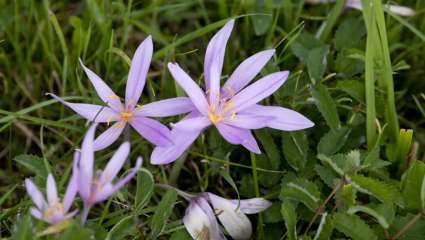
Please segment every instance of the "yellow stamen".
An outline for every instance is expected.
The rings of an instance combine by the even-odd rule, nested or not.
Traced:
[[[227,86],[226,89],[232,97],[236,94],[235,93],[231,87],[229,86]]]
[[[231,100],[227,101],[224,105],[224,110],[223,108],[224,112],[226,112],[231,108],[233,107],[233,104]]]
[[[116,95],[114,94],[107,97],[107,98],[112,100],[116,100],[120,98]]]
[[[230,119],[233,120],[234,120],[236,116],[236,112],[232,112]]]
[[[114,128],[118,129],[122,127],[122,125],[121,124],[117,124],[113,126],[115,127]]]
[[[112,121],[112,117],[108,117],[107,120],[107,126],[109,126],[111,121]]]
[[[208,113],[208,117],[210,121],[214,124],[215,124],[221,121],[222,120],[222,116],[219,114],[214,114],[213,112],[209,111]]]
[[[56,212],[64,213],[64,210],[62,204],[59,202],[54,204],[45,210],[43,214],[46,219],[51,219]]]
[[[143,106],[144,105],[138,104],[136,106],[137,109],[141,109]]]
[[[124,112],[120,112],[120,115],[121,117],[124,121],[128,121],[132,118],[133,114],[132,112],[128,112],[122,111]]]

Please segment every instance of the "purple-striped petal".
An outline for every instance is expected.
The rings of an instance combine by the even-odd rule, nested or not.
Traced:
[[[253,198],[251,199],[240,200],[234,199],[236,200],[231,200],[233,204],[238,205],[239,202],[239,207],[240,211],[246,214],[253,214],[261,212],[265,210],[273,204],[269,201],[263,198]]]
[[[261,152],[255,139],[251,133],[249,129],[244,129],[232,126],[222,123],[217,123],[216,126],[219,132],[223,138],[227,141],[232,144],[240,144],[242,145],[250,151],[255,153],[260,154]]]
[[[249,114],[255,116],[268,116],[273,118],[273,120],[267,122],[267,127],[273,128],[285,131],[294,131],[309,128],[314,126],[314,123],[304,116],[297,112],[290,109],[285,108],[276,106],[263,106],[257,104],[245,109],[241,113],[245,114]]]
[[[40,220],[44,220],[43,217],[42,213],[37,209],[33,207],[31,207],[30,210],[30,214],[34,217]]]
[[[168,63],[168,68],[171,74],[176,81],[183,89],[191,100],[194,105],[198,110],[198,111],[204,115],[207,115],[209,107],[208,108],[208,103],[203,92],[199,87],[180,67],[177,63]]]
[[[119,98],[109,87],[103,80],[92,71],[84,65],[80,58],[80,64],[85,72],[96,91],[98,95],[102,100],[104,102],[110,106],[113,109],[118,112],[122,112],[123,108],[122,104]]]
[[[156,145],[163,146],[169,146],[173,144],[171,139],[170,138],[170,130],[165,126],[159,122],[155,120],[149,118],[141,117],[133,117],[130,122],[131,126],[142,136],[150,142]]]
[[[115,123],[101,134],[101,135],[98,136],[94,142],[94,151],[98,151],[104,149],[109,146],[116,141],[123,131],[125,129],[126,123],[125,121],[120,121]]]
[[[247,87],[241,91],[231,99],[233,107],[232,109],[237,112],[242,110],[255,104],[274,93],[286,80],[289,74],[288,70],[282,72],[278,72],[270,74],[264,77]]]
[[[126,91],[125,100],[127,109],[134,109],[140,97],[144,87],[146,80],[152,56],[153,50],[153,45],[151,36],[148,36],[139,46],[136,51],[133,57],[130,68],[127,82],[126,87]]]
[[[172,125],[173,127],[174,128],[181,131],[200,131],[205,128],[212,124],[211,123],[211,122],[208,118],[203,116],[199,116],[199,117],[190,118],[181,120],[178,122]]]
[[[190,98],[186,97],[178,97],[174,98],[168,99],[150,103],[142,106],[134,111],[134,116],[157,117],[164,117],[173,116],[193,111],[195,108]]]
[[[79,163],[78,180],[78,190],[81,196],[84,201],[88,201],[90,196],[91,188],[91,184],[93,180],[93,173],[94,155],[94,151],[93,144],[95,132],[97,124],[93,124],[88,130],[83,140],[81,147],[81,155]]]
[[[225,120],[225,123],[233,126],[236,127],[247,129],[258,129],[266,127],[269,121],[273,119],[272,117],[262,116],[251,115],[241,114],[236,114],[235,116]]]
[[[78,166],[80,157],[80,153],[77,151],[74,152],[73,161],[73,165],[72,174],[70,179],[65,193],[63,199],[63,206],[64,212],[68,212],[75,197],[78,190]]]
[[[230,98],[237,93],[253,80],[256,75],[257,75],[270,59],[276,51],[273,49],[262,51],[251,56],[245,60],[239,65],[228,79],[224,85],[221,90],[222,94],[222,97],[226,98]]]
[[[107,106],[103,106],[91,104],[77,103],[71,103],[66,101],[52,93],[48,93],[46,94],[54,98],[66,106],[70,108],[82,117],[90,121],[93,121],[98,123],[105,122],[116,121],[120,118],[118,113],[114,111],[114,110]]]
[[[50,173],[48,174],[46,188],[47,198],[49,205],[53,205],[58,203],[58,195],[55,181],[52,174]]]
[[[44,209],[44,208],[47,204],[42,194],[39,190],[33,183],[30,179],[25,179],[25,184],[26,190],[28,194],[38,209]]]
[[[111,183],[123,166],[129,154],[130,150],[130,142],[126,142],[122,144],[119,148],[114,154],[107,164],[102,173],[100,177],[99,183],[102,185],[107,183]]]

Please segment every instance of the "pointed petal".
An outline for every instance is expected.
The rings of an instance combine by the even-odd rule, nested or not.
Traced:
[[[80,153],[77,151],[74,152],[73,161],[73,165],[72,174],[68,184],[68,186],[65,193],[62,201],[63,205],[64,212],[68,212],[70,208],[78,190],[78,166],[80,157]]]
[[[74,217],[78,212],[78,209],[77,209],[73,211],[63,217],[63,219],[70,219]]]
[[[286,80],[289,74],[288,70],[282,72],[278,72],[270,74],[262,78],[244,89],[232,98],[233,110],[237,112],[255,104],[274,93]]]
[[[180,120],[180,121],[174,124],[172,124],[172,127],[178,130],[183,131],[202,131],[202,130],[212,124],[211,123],[211,122],[207,117],[201,116],[193,118],[192,118]]]
[[[249,239],[252,233],[252,227],[248,217],[239,210],[236,205],[229,200],[226,199],[213,194],[209,193],[209,198],[212,205],[214,209],[217,214],[220,221],[227,231],[232,238],[237,239]]]
[[[81,148],[81,155],[79,163],[78,178],[78,189],[81,196],[83,200],[88,201],[90,196],[91,188],[91,184],[93,180],[93,173],[94,155],[94,151],[93,144],[95,132],[97,124],[93,124],[88,130],[83,140]]]
[[[233,204],[238,205],[238,201],[239,203],[239,207],[240,211],[246,214],[253,214],[261,212],[265,210],[273,204],[269,201],[263,198],[251,198],[253,199],[248,199],[237,201],[239,200],[231,200]]]
[[[30,214],[34,217],[40,220],[44,220],[43,217],[42,213],[37,209],[33,207],[31,207],[30,210]]]
[[[243,110],[242,114],[246,114],[258,116],[266,116],[271,117],[274,119],[267,122],[267,127],[273,128],[285,131],[292,131],[304,129],[309,128],[314,126],[314,123],[304,116],[297,112],[290,109],[285,108],[276,106],[263,106],[257,104]]]
[[[205,95],[201,89],[180,67],[177,63],[168,63],[168,68],[171,74],[176,81],[183,89],[191,100],[194,105],[198,110],[201,114],[207,115],[208,113],[208,103],[205,97]]]
[[[210,91],[210,96],[215,98],[219,95],[220,82],[220,78],[223,66],[225,51],[226,46],[235,22],[233,19],[226,23],[222,29],[216,33],[210,41],[207,47],[204,62],[204,67],[205,89]]]
[[[157,117],[164,117],[173,116],[193,111],[195,108],[190,98],[186,97],[177,97],[175,98],[167,99],[151,103],[144,105],[140,108],[137,108],[134,112],[134,116]]]
[[[42,209],[47,205],[44,198],[42,194],[39,190],[33,183],[30,179],[25,179],[25,184],[26,190],[28,194],[38,209]]]
[[[123,166],[129,154],[130,150],[130,146],[129,142],[126,142],[122,144],[119,148],[114,154],[107,164],[102,173],[100,177],[99,183],[102,185],[107,183],[111,183]]]
[[[47,178],[47,184],[46,188],[47,198],[49,205],[53,205],[58,203],[58,195],[55,181],[52,174],[50,172]]]
[[[232,144],[240,144],[252,152],[259,154],[261,153],[261,152],[255,139],[251,133],[249,129],[244,129],[232,126],[222,123],[217,123],[216,126],[219,132],[225,140]]]
[[[386,7],[393,13],[397,15],[404,16],[411,16],[415,15],[415,11],[412,9],[408,7],[395,5],[390,5],[386,4],[385,7]]]
[[[233,126],[245,129],[258,129],[266,127],[269,121],[273,119],[272,117],[262,116],[251,115],[241,114],[237,114],[233,117],[225,120],[225,123]]]
[[[274,48],[269,50],[266,50],[255,54],[243,61],[236,69],[228,79],[221,90],[223,95],[222,96],[226,98],[231,98],[233,94],[237,93],[253,80],[256,75],[257,75],[270,59],[275,52]]]
[[[46,94],[54,98],[66,106],[70,108],[78,114],[84,118],[90,121],[98,122],[99,123],[101,122],[116,121],[119,119],[119,114],[118,114],[108,106],[103,106],[91,104],[77,103],[72,103],[65,101],[61,98],[52,93],[48,93]]]
[[[202,198],[194,198],[190,203],[186,210],[183,222],[188,232],[189,232],[193,239],[212,239],[216,240],[225,239],[220,230],[217,221],[211,208],[206,201]]]
[[[94,151],[98,151],[104,149],[109,146],[116,141],[121,134],[125,128],[126,124],[126,122],[122,121],[115,123],[95,139],[94,144]]]
[[[80,64],[91,82],[97,93],[100,98],[113,109],[118,112],[122,111],[123,107],[121,102],[119,98],[109,87],[103,80],[92,71],[84,65],[80,58]]]
[[[174,161],[180,157],[190,146],[194,142],[201,132],[199,131],[180,131],[174,128],[171,132],[171,138],[174,144],[168,147],[158,147],[160,146],[155,147],[151,155],[150,162],[154,165],[161,165],[170,163]],[[200,116],[200,113],[192,112],[182,119],[184,120]]]
[[[131,126],[142,136],[150,142],[156,145],[163,146],[169,146],[173,144],[170,135],[170,130],[165,126],[159,122],[155,120],[149,118],[141,117],[133,117],[130,122]]]
[[[146,81],[147,75],[151,61],[153,50],[153,45],[151,36],[148,36],[139,46],[136,51],[133,57],[130,68],[127,82],[126,87],[126,96],[125,94],[126,107],[129,109],[134,109],[140,97],[144,87]]]

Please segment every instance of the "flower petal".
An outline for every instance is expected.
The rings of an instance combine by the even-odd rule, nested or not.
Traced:
[[[42,213],[37,209],[33,207],[31,207],[30,210],[30,214],[34,217],[40,220],[44,220],[43,217]]]
[[[246,214],[253,214],[258,213],[263,211],[272,205],[273,204],[269,201],[263,198],[253,198],[251,199],[239,200],[239,202],[236,198],[235,200],[231,200],[233,204],[238,205],[238,201],[239,203],[239,207],[240,211]]]
[[[91,104],[77,103],[71,103],[66,101],[52,93],[48,93],[46,94],[54,98],[66,106],[70,108],[85,119],[99,123],[103,122],[116,121],[119,119],[119,114],[117,114],[114,110],[107,106],[103,106]]]
[[[404,16],[411,16],[415,14],[415,12],[413,9],[403,6],[386,4],[383,6],[389,9],[388,10],[397,15]],[[362,4],[360,0],[346,0],[345,5],[346,7],[353,8],[358,10],[362,10]]]
[[[222,97],[227,98],[231,98],[233,94],[237,93],[247,85],[257,75],[270,59],[276,51],[273,49],[262,51],[251,56],[242,62],[235,70],[228,79],[224,85],[221,90],[222,94]]]
[[[54,205],[58,203],[58,195],[55,181],[52,174],[50,172],[47,178],[46,191],[47,195],[47,199],[50,206]]]
[[[98,151],[104,149],[109,146],[118,139],[118,138],[121,134],[125,128],[127,122],[121,121],[115,123],[95,139],[94,144],[94,151]]]
[[[225,140],[232,144],[240,144],[242,145],[250,151],[255,153],[260,154],[261,152],[255,139],[251,133],[249,129],[244,129],[232,126],[222,123],[217,123],[216,126],[219,132]]]
[[[278,72],[270,74],[262,78],[244,89],[237,94],[232,99],[233,110],[237,112],[255,104],[274,93],[286,80],[289,74],[288,70],[282,72]]]
[[[84,201],[88,201],[90,196],[91,188],[91,184],[93,180],[93,173],[94,155],[94,151],[93,144],[95,132],[97,124],[93,124],[88,130],[83,140],[81,147],[81,156],[79,161],[78,174],[78,188],[80,195]]]
[[[201,116],[197,117],[180,120],[178,123],[172,124],[172,127],[178,130],[183,131],[200,131],[209,126],[210,124],[211,126],[211,122],[207,117]]]
[[[217,221],[211,208],[208,204],[205,199],[201,198],[195,198],[191,200],[183,218],[183,222],[188,232],[189,232],[193,239],[212,239],[216,240],[225,239],[218,226]]]
[[[214,194],[208,193],[209,199],[220,221],[226,230],[233,239],[249,239],[252,233],[252,226],[247,216],[240,211],[237,207],[237,205],[233,203],[229,200],[218,196]]]
[[[258,129],[266,127],[269,122],[269,121],[273,119],[272,117],[262,116],[251,115],[241,114],[237,114],[233,117],[225,120],[225,123],[233,126],[245,129]]]
[[[183,71],[177,63],[168,63],[168,68],[171,74],[176,81],[183,89],[191,100],[194,105],[198,110],[198,111],[204,115],[208,115],[208,103],[205,97],[205,95],[199,86],[188,76],[186,72]]]
[[[64,212],[68,212],[69,208],[70,208],[78,190],[78,166],[80,157],[80,153],[77,151],[74,152],[73,161],[73,168],[71,177],[69,181],[68,186],[64,195],[62,203],[63,203]]]
[[[84,65],[81,59],[79,60],[80,64],[91,82],[95,89],[98,95],[102,100],[104,102],[110,106],[113,109],[118,112],[122,111],[123,107],[121,102],[119,98],[109,87],[103,80],[92,71]]]
[[[150,142],[156,145],[163,146],[169,146],[173,144],[170,135],[170,130],[165,126],[159,122],[155,120],[149,118],[141,117],[133,117],[130,122],[131,126],[142,136]]]
[[[270,120],[267,124],[268,127],[277,129],[285,131],[294,131],[309,128],[314,126],[314,123],[307,118],[301,114],[297,112],[290,109],[285,108],[276,106],[265,106],[257,104],[243,110],[240,114],[245,114],[259,116],[268,116],[273,118],[273,120]]]
[[[39,209],[44,209],[47,204],[46,203],[44,198],[42,194],[39,190],[33,183],[30,179],[25,179],[25,184],[26,190],[28,194],[31,198],[34,203],[37,207]]]
[[[107,164],[102,173],[100,177],[99,183],[102,185],[107,183],[111,183],[123,166],[129,154],[130,150],[130,143],[128,142],[124,142],[118,149],[114,154]]]
[[[186,97],[177,97],[175,98],[167,99],[155,102],[150,103],[142,106],[141,108],[137,108],[134,112],[134,116],[157,117],[164,117],[173,116],[189,112],[194,110],[195,108],[190,98]]]
[[[153,45],[151,36],[148,36],[139,46],[136,51],[133,57],[130,68],[127,81],[126,88],[126,96],[125,94],[126,107],[129,109],[134,109],[140,97],[144,87],[146,81],[147,75],[151,61],[153,50]]]

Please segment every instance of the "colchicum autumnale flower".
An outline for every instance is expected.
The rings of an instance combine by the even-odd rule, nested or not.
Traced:
[[[153,52],[153,44],[150,35],[140,44],[136,51],[132,60],[126,85],[125,98],[125,105],[123,105],[119,97],[108,87],[104,81],[88,68],[80,61],[81,65],[102,101],[108,105],[104,106],[90,104],[74,103],[67,102],[53,94],[48,94],[56,99],[76,112],[81,116],[91,121],[99,123],[105,123],[116,122],[97,138],[94,143],[94,151],[103,149],[112,144],[121,134],[128,123],[142,136],[153,144],[161,146],[169,146],[173,144],[170,138],[170,130],[165,126],[159,122],[148,117],[163,117],[176,115],[193,110],[190,100],[186,97],[179,97],[151,103],[141,106],[137,104],[142,93],[145,83]]]
[[[66,190],[62,203],[60,200],[57,192],[56,183],[52,174],[48,174],[46,188],[47,202],[40,191],[34,184],[30,179],[26,179],[25,182],[26,191],[31,198],[34,203],[36,207],[32,207],[30,210],[31,215],[38,219],[42,220],[50,224],[55,224],[63,220],[69,219],[73,217],[78,211],[78,210],[73,211],[69,213],[68,212],[75,197],[77,192],[77,179],[74,171]],[[74,159],[79,157],[75,154]],[[74,165],[73,170],[77,167]]]
[[[257,198],[242,200],[232,200],[226,199],[211,193],[206,192],[194,197],[190,199],[190,203],[183,219],[183,223],[193,239],[213,239],[215,240],[226,239],[220,229],[217,221],[217,217],[230,236],[234,239],[249,239],[252,233],[252,226],[246,214],[254,214],[263,211],[272,205],[270,202],[262,198]]]
[[[240,144],[252,152],[260,153],[260,149],[250,130],[268,127],[288,131],[298,130],[312,127],[314,124],[304,116],[292,110],[276,106],[264,106],[257,103],[274,93],[287,79],[289,72],[285,71],[272,73],[247,86],[261,70],[273,55],[275,51],[274,49],[263,51],[253,55],[241,63],[220,89],[220,81],[226,45],[231,33],[235,20],[231,20],[212,38],[208,45],[205,56],[204,65],[205,93],[176,63],[169,63],[168,68],[176,82],[180,85],[189,97],[195,109],[181,121],[173,125],[171,136],[176,144],[167,147],[157,146],[152,153],[151,164],[167,164],[177,159],[193,142],[204,129],[211,125],[215,126],[224,139],[233,144]]]
[[[416,13],[415,12],[414,10],[408,7],[396,5],[386,4],[383,6],[385,7],[390,11],[395,14],[402,16],[412,16]],[[347,8],[351,8],[359,10],[362,10],[362,5],[361,0],[345,0],[345,7]],[[323,4],[335,2],[337,0],[306,0],[306,3],[315,4]]]
[[[124,177],[115,184],[111,183],[125,163],[130,150],[130,144],[127,142],[123,143],[114,154],[107,164],[103,171],[101,170],[96,171],[96,173],[93,177],[94,171],[94,139],[96,124],[94,124],[88,130],[82,144],[81,151],[81,155],[78,160],[76,170],[79,194],[84,204],[84,210],[81,219],[82,224],[84,224],[88,214],[88,212],[92,205],[105,200],[121,188],[133,178],[142,164],[142,158],[138,157],[135,167]]]

